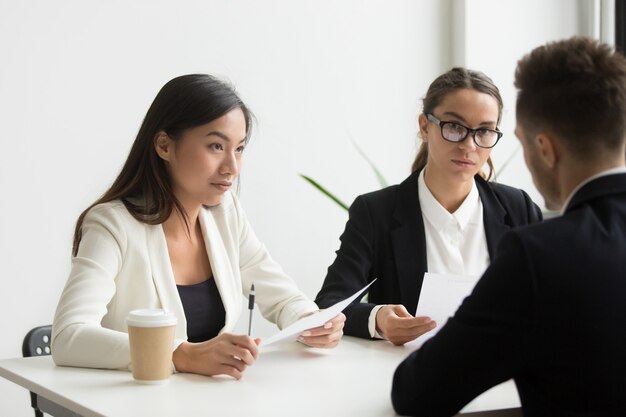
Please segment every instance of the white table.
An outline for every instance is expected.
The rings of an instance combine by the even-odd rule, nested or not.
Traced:
[[[312,349],[296,343],[266,348],[254,365],[248,368],[240,382],[227,377],[206,377],[188,374],[176,374],[164,385],[141,385],[134,383],[130,372],[63,367],[55,366],[50,356],[0,360],[0,375],[47,399],[46,403],[60,406],[60,415],[103,416],[112,417],[226,415],[239,416],[326,416],[395,416],[390,400],[392,375],[396,367],[410,352],[410,348],[394,346],[385,341],[372,341],[344,337],[339,346],[331,350]],[[502,416],[521,416],[519,399],[514,384],[510,381],[488,391],[466,406],[463,411],[469,415]],[[472,413],[486,410],[506,410],[477,414]]]

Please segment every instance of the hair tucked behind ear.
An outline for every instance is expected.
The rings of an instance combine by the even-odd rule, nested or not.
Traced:
[[[455,67],[435,79],[430,85],[426,95],[423,100],[423,113],[432,113],[437,106],[442,102],[445,96],[458,90],[463,89],[472,89],[489,95],[495,98],[498,104],[498,123],[500,122],[503,108],[503,102],[499,90],[492,80],[483,73],[478,71],[471,70],[459,67]],[[425,166],[428,159],[428,143],[422,142],[412,166],[411,172],[421,171]],[[495,170],[490,156],[487,161],[487,163],[490,169],[487,175],[481,170],[479,174],[488,181],[495,174]]]
[[[180,214],[189,228],[187,214],[172,191],[170,179],[165,163],[156,153],[154,142],[158,132],[164,132],[174,140],[178,140],[187,129],[203,125],[217,119],[235,108],[240,108],[244,114],[246,125],[246,141],[250,137],[252,122],[252,114],[239,97],[232,86],[212,76],[204,74],[192,74],[174,78],[164,85],[155,98],[144,119],[123,168],[109,189],[80,215],[75,228],[72,253],[77,255],[82,235],[82,225],[87,212],[96,205],[120,199],[133,217],[146,224],[161,224],[169,217],[174,209]]]

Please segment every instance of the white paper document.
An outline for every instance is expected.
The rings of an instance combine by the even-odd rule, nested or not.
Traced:
[[[461,275],[429,273],[425,273],[415,316],[427,316],[434,320],[437,324],[436,328],[421,336],[410,344],[415,347],[419,347],[427,340],[433,336],[444,326],[447,321],[456,311],[463,301],[472,291],[479,278],[476,276],[465,276]]]
[[[362,295],[366,289],[376,281],[376,278],[366,286],[345,300],[341,301],[330,307],[305,317],[293,323],[277,333],[263,340],[260,346],[261,349],[280,342],[288,342],[295,341],[300,334],[306,330],[321,326],[336,316],[342,311],[360,295]]]

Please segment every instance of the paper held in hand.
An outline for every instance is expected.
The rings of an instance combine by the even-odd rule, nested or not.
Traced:
[[[306,330],[321,326],[336,316],[342,311],[358,297],[364,293],[366,289],[376,281],[376,278],[367,285],[345,300],[341,301],[330,307],[300,319],[277,333],[263,340],[260,347],[262,349],[273,344],[295,341],[300,334]]]
[[[456,311],[463,301],[472,291],[479,278],[475,276],[429,273],[425,273],[415,316],[427,316],[434,320],[437,324],[436,328],[407,344],[408,346],[416,348],[420,347],[425,341],[432,337],[444,326],[448,319],[454,315]]]

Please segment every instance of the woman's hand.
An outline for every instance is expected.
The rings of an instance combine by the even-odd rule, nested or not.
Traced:
[[[428,317],[413,317],[406,309],[403,305],[385,305],[376,313],[376,330],[388,340],[395,345],[402,345],[413,340],[436,327],[436,323]]]
[[[343,313],[340,313],[322,326],[306,330],[300,334],[298,340],[307,345],[312,347],[323,348],[334,348],[339,342],[343,334],[343,329],[346,318]]]
[[[193,373],[211,376],[222,374],[231,376],[237,380],[241,378],[246,368],[254,363],[259,354],[258,347],[261,339],[253,339],[248,336],[225,333],[207,341],[199,343],[184,342],[173,352],[173,362],[177,371]]]

